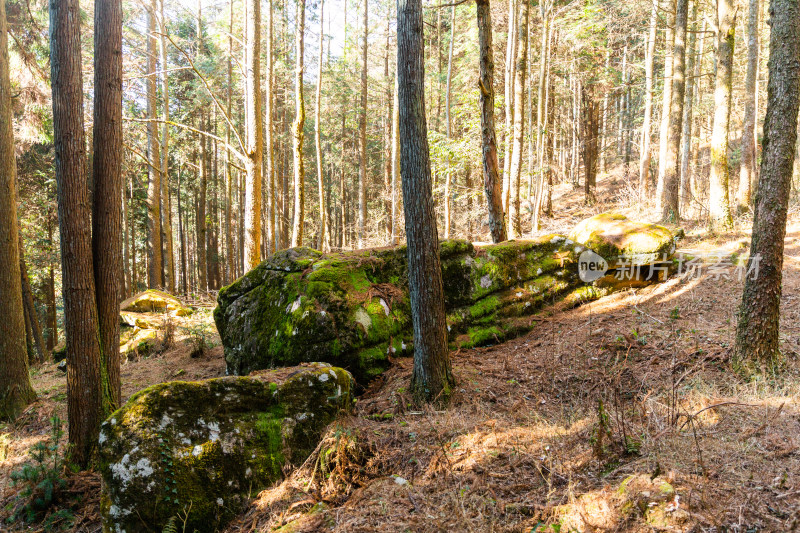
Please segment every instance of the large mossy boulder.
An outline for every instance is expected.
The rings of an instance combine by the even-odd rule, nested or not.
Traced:
[[[120,313],[167,313],[176,316],[187,316],[192,313],[192,309],[183,305],[181,301],[168,293],[158,290],[150,289],[139,293],[123,301],[120,305]]]
[[[278,252],[231,285],[220,291],[214,317],[224,346],[228,374],[242,375],[260,369],[294,365],[304,361],[321,360],[348,369],[362,386],[388,368],[390,356],[411,353],[412,338],[405,247],[325,254],[304,247]],[[591,297],[595,288],[581,284],[578,277],[576,258],[583,249],[562,236],[552,235],[532,240],[511,241],[477,248],[465,241],[441,241],[441,257],[448,325],[452,348],[469,347],[494,343],[529,330],[531,325],[530,315],[546,304],[569,298]]]
[[[670,258],[676,249],[676,237],[680,236],[664,226],[634,221],[621,214],[609,213],[602,213],[581,221],[569,235],[570,239],[594,251],[606,260],[612,266],[625,262],[636,265],[648,265]]]
[[[247,377],[228,377],[196,382],[173,382],[156,385],[139,392],[101,426],[99,454],[102,488],[101,508],[105,531],[130,533],[159,531],[172,520],[184,526],[186,531],[215,532],[239,512],[250,497],[282,477],[285,466],[302,462],[318,444],[322,431],[342,411],[352,408],[353,379],[349,372],[321,363],[263,372]]]

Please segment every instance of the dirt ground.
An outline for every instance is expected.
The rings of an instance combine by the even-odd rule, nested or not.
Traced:
[[[674,277],[661,284],[615,294],[570,310],[552,309],[531,318],[536,327],[527,335],[497,346],[454,352],[452,358],[457,387],[447,410],[413,407],[408,394],[412,360],[401,359],[358,400],[355,413],[332,427],[314,454],[287,479],[257,496],[227,532],[298,531],[604,532],[786,532],[800,529],[800,296],[800,216],[794,212],[786,240],[781,332],[786,365],[780,379],[746,381],[735,373],[729,361],[743,282],[706,271],[700,276]],[[34,384],[41,398],[12,426],[0,427],[10,438],[9,457],[0,463],[0,519],[14,508],[16,490],[7,477],[25,461],[27,449],[47,434],[51,414],[66,416],[64,375],[51,364],[34,370]],[[225,373],[221,347],[201,358],[191,359],[185,341],[178,341],[170,351],[123,366],[124,395],[161,380],[210,378]],[[580,193],[560,188],[553,203],[560,206],[576,195],[558,221],[547,220],[548,230],[564,231],[581,219],[614,206],[633,217],[653,220],[652,213],[637,213],[635,202],[625,200],[625,182],[608,182],[596,206],[581,206]],[[73,473],[60,505],[74,509],[73,531],[99,531],[97,474]],[[709,237],[700,226],[684,225],[688,235],[680,247],[698,253],[746,256],[749,240],[745,224],[735,233]],[[0,529],[23,527],[2,523]]]

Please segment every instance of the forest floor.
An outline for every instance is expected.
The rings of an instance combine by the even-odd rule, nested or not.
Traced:
[[[553,309],[531,317],[536,327],[527,335],[496,346],[453,352],[452,359],[457,386],[448,410],[412,407],[408,391],[412,360],[400,359],[360,397],[354,414],[333,426],[314,454],[286,480],[260,494],[228,529],[228,533],[272,530],[352,532],[387,531],[549,531],[590,531],[779,532],[800,530],[800,217],[793,213],[786,239],[781,334],[787,364],[779,380],[744,380],[733,371],[730,357],[743,282],[706,271],[694,279],[674,277],[658,285],[620,292],[571,310]],[[9,472],[20,467],[31,445],[46,438],[52,413],[66,418],[64,375],[48,363],[34,370],[33,380],[40,397],[14,425],[0,428],[11,437],[8,457],[0,463],[0,520],[14,508],[16,489],[9,484]],[[188,340],[179,338],[165,353],[123,365],[124,396],[160,380],[209,378],[225,373],[221,347],[191,360]],[[596,205],[585,208],[580,191],[560,190],[553,203],[568,206],[547,229],[564,231],[586,216],[613,208],[642,219],[653,219],[624,197],[625,183],[608,180]],[[90,472],[70,475],[62,506],[72,506],[74,531],[99,531],[99,476]],[[747,229],[716,237],[689,223],[681,248],[725,256],[747,254]]]

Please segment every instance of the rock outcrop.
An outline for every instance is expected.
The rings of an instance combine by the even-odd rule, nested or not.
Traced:
[[[390,356],[412,352],[411,319],[407,286],[406,247],[325,254],[306,248],[284,250],[272,256],[236,282],[220,291],[214,317],[224,346],[228,374],[244,375],[258,369],[292,365],[311,360],[321,360],[348,369],[362,386],[388,368]],[[576,257],[583,249],[562,236],[553,235],[533,240],[521,240],[480,247],[464,241],[442,241],[441,246],[442,269],[450,339],[453,347],[469,347],[494,343],[531,329],[529,315],[546,304],[566,298],[592,297],[594,288],[582,285],[577,275]]]
[[[228,377],[196,382],[174,382],[158,384],[139,392],[101,426],[99,457],[103,482],[101,506],[105,531],[130,533],[160,531],[171,519],[185,525],[186,531],[215,532],[239,512],[249,497],[281,478],[286,465],[300,463],[314,450],[325,427],[342,411],[352,408],[353,379],[347,371],[319,363],[265,372],[249,377]]]
[[[676,237],[681,237],[682,233],[675,234],[664,226],[634,221],[621,214],[603,213],[584,220],[577,225],[567,237],[572,240],[592,250],[601,256],[613,267],[625,261],[637,265],[646,265],[670,259],[676,248]]]

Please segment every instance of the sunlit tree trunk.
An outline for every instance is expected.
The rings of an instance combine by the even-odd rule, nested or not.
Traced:
[[[674,17],[676,0],[664,0],[663,7],[666,17],[665,40],[665,49],[662,102],[662,110],[659,131],[659,148],[656,190],[656,208],[658,212],[663,212],[664,186],[667,164],[671,115],[670,110],[672,99],[672,90],[674,39]]]
[[[489,0],[476,0],[477,23],[479,34],[480,71],[479,78],[481,116],[482,151],[482,158],[484,174],[484,188],[488,206],[489,224],[492,241],[496,243],[507,240],[507,235],[503,207],[502,191],[503,187],[499,171],[494,115],[494,67],[491,18]]]
[[[315,113],[315,144],[317,164],[318,193],[319,199],[320,225],[320,233],[319,240],[321,249],[326,252],[330,250],[330,242],[328,236],[328,229],[326,225],[326,207],[324,190],[323,175],[323,168],[320,123],[321,93],[323,69],[324,35],[324,0],[320,0],[319,9],[320,28],[319,33],[318,68],[316,90]]]
[[[256,267],[260,262],[262,232],[261,227],[263,125],[260,84],[261,36],[261,0],[247,0],[245,22],[245,59],[244,63],[246,72],[245,87],[245,104],[247,139],[247,151],[245,163],[246,172],[244,218],[244,270],[248,271]]]
[[[303,151],[305,114],[303,90],[304,48],[305,0],[297,0],[296,4],[297,14],[295,38],[296,56],[295,83],[295,119],[293,125],[294,189],[294,219],[291,243],[292,247],[302,246],[303,241],[305,197],[305,177]]]
[[[510,187],[508,236],[512,239],[522,235],[520,211],[520,180],[522,165],[522,157],[525,122],[525,89],[527,69],[528,21],[529,10],[527,1],[520,2],[518,28],[516,64],[514,70],[514,101],[512,145],[511,160],[509,170],[509,179]]]
[[[358,247],[364,249],[366,236],[366,219],[367,213],[366,202],[367,156],[366,124],[367,120],[367,84],[368,62],[368,4],[368,0],[364,0],[363,21],[363,35],[361,81],[360,109],[359,122],[359,169],[358,192]]]
[[[445,97],[446,135],[449,141],[452,137],[451,100],[453,56],[455,36],[455,12],[456,6],[451,6],[451,19],[450,23],[451,29],[448,56]],[[445,189],[445,233],[444,238],[449,239],[451,234],[452,214],[452,210],[451,185],[453,172],[450,158],[448,155]]]
[[[233,222],[232,217],[233,213],[234,183],[230,151],[226,146],[225,155],[225,238],[226,282],[229,283],[236,278],[234,245],[233,238]],[[232,91],[233,87],[232,78],[233,36],[233,0],[229,0],[228,41],[227,73],[226,112],[228,117],[232,118]],[[271,127],[270,103],[271,55],[271,21],[272,3],[270,2],[270,13],[267,43],[268,48],[267,53],[268,70],[267,83],[267,132]],[[229,146],[231,142],[231,126],[226,123],[226,140]],[[272,173],[270,168],[271,158],[268,162],[269,179],[272,180]],[[268,132],[267,150],[269,150],[271,139]],[[267,235],[273,235],[269,231]]]
[[[795,154],[796,130],[800,92],[800,13],[797,0],[770,0],[771,26],[767,107],[764,125],[763,154],[755,203],[750,259],[759,258],[758,275],[748,276],[745,282],[737,329],[734,361],[753,370],[777,371],[783,359],[780,351],[779,330],[782,273],[788,204],[792,177],[792,170]]]
[[[45,357],[45,348],[42,333],[41,326],[35,306],[34,297],[29,278],[27,264],[25,260],[25,249],[21,233],[19,239],[19,247],[21,282],[24,313],[29,326],[31,340],[34,350],[35,362],[40,363],[44,361]]]
[[[680,158],[680,198],[679,207],[681,213],[685,213],[690,205],[692,196],[691,189],[692,174],[693,170],[690,165],[692,154],[692,140],[694,128],[693,113],[693,105],[696,98],[697,88],[699,81],[699,68],[702,56],[702,44],[704,37],[704,33],[700,33],[700,50],[698,54],[697,41],[697,29],[698,1],[694,1],[691,14],[692,28],[689,38],[689,44],[687,54],[687,65],[686,70],[688,74],[686,83],[685,100],[682,121],[682,145]]]
[[[5,2],[0,2],[0,317],[0,414],[0,420],[14,420],[36,396],[30,382],[26,349],[25,328],[21,282],[18,220],[17,213],[16,168],[14,139],[12,98],[9,71],[8,40]]]
[[[157,44],[155,16],[155,2],[152,2],[147,12],[147,24],[148,32],[146,37],[147,75],[145,80],[146,88],[146,110],[149,121],[147,125],[148,157],[149,162],[148,167],[147,206],[148,211],[147,228],[148,284],[150,288],[164,288],[161,218],[161,161],[157,122],[157,101],[156,97],[157,73]]]
[[[744,116],[742,136],[741,161],[738,189],[736,198],[738,211],[744,211],[749,209],[751,193],[751,185],[754,181],[756,158],[756,142],[755,138],[756,118],[756,83],[758,72],[759,47],[758,40],[758,24],[760,4],[759,0],[749,0],[747,34],[748,39],[747,68],[745,80]]]
[[[673,69],[671,99],[669,110],[671,116],[669,120],[669,140],[666,153],[664,182],[661,213],[662,219],[677,222],[679,218],[680,161],[679,156],[681,141],[685,84],[685,47],[689,0],[676,0],[673,57]]]
[[[422,0],[398,0],[398,74],[401,151],[401,167],[407,240],[408,278],[414,342],[414,365],[411,383],[412,394],[419,401],[437,401],[443,403],[448,400],[454,383],[449,357],[439,243],[432,194],[432,185],[424,101],[424,68]]]
[[[393,101],[392,132],[392,167],[391,190],[391,223],[392,233],[390,242],[392,246],[397,246],[399,239],[398,216],[399,207],[398,188],[400,180],[400,158],[399,135],[399,109],[397,79],[395,77]]]
[[[517,18],[519,2],[515,0],[508,0],[508,35],[506,44],[504,92],[505,127],[502,133],[504,150],[502,173],[503,187],[503,207],[504,213],[509,213],[510,185],[511,187],[509,170],[511,157],[514,104],[514,87],[516,60],[517,38]]]
[[[158,24],[160,34],[159,39],[159,57],[161,73],[162,115],[163,120],[161,136],[161,197],[162,207],[161,211],[163,244],[164,252],[163,259],[165,288],[173,294],[175,291],[174,243],[173,238],[171,200],[169,177],[169,126],[166,122],[170,120],[169,103],[169,83],[167,71],[166,22],[164,14],[164,0],[158,0]]]
[[[714,85],[714,114],[711,144],[711,170],[709,178],[709,203],[710,225],[714,230],[724,230],[732,227],[729,191],[730,172],[728,162],[728,145],[730,125],[735,19],[733,0],[717,0],[717,23],[716,75]]]

